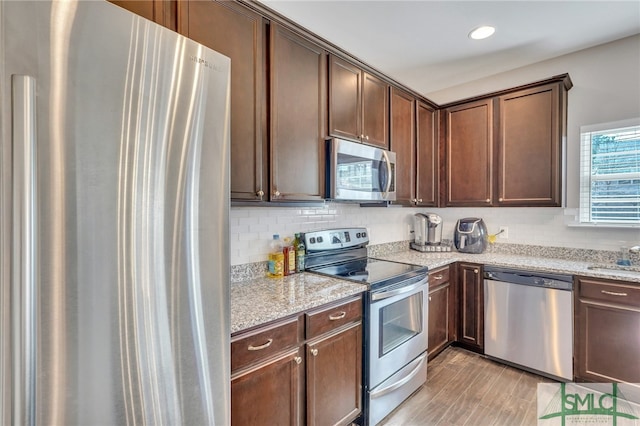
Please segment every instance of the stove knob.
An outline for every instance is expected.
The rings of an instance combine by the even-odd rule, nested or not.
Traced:
[[[365,238],[367,236],[366,232],[362,232],[361,236],[363,237],[361,238]]]
[[[311,244],[315,244],[316,240],[315,237],[311,237],[309,240],[310,245]]]
[[[323,241],[323,237],[319,236],[318,238],[317,236],[317,241],[318,243],[322,243]]]
[[[356,233],[356,238],[361,238],[361,233],[357,232],[359,233]]]

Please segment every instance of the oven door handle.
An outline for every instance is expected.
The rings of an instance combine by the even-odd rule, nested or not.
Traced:
[[[398,389],[403,386],[415,377],[419,372],[422,366],[426,359],[427,355],[426,353],[417,358],[413,362],[416,366],[409,374],[400,380],[388,386],[373,392],[369,395],[372,399],[381,397]]]
[[[371,296],[371,301],[376,301],[385,299],[393,297],[397,295],[407,293],[413,291],[426,284],[422,281],[421,281],[413,285],[392,290],[388,291],[385,291],[377,293],[373,293]]]

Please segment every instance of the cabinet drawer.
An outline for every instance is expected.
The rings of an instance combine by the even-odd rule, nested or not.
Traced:
[[[429,272],[428,281],[429,279],[429,287],[432,288],[436,287],[444,283],[449,281],[449,266],[443,268],[432,271]]]
[[[300,332],[299,327],[299,318],[294,318],[284,322],[275,324],[265,329],[260,329],[248,335],[241,335],[231,341],[231,372],[266,358],[283,350],[298,345]]]
[[[352,322],[359,321],[362,316],[362,302],[360,298],[347,303],[323,309],[319,311],[306,313],[306,338],[310,339],[337,328],[345,324]]]
[[[611,282],[607,282],[584,279],[579,279],[579,294],[580,298],[590,299],[600,301],[631,306],[636,307],[640,307],[640,285],[638,286],[619,284]]]

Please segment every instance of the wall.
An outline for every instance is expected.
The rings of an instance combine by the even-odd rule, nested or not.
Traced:
[[[463,217],[483,217],[491,233],[497,232],[500,226],[509,226],[509,239],[498,242],[606,250],[616,250],[622,245],[640,244],[640,229],[590,228],[566,226],[573,221],[578,201],[579,176],[578,178],[579,128],[583,125],[640,117],[640,35],[638,35],[557,58],[431,94],[426,95],[439,104],[545,79],[558,74],[569,73],[574,84],[569,93],[567,151],[567,208],[452,208],[444,209],[380,208],[361,208],[357,205],[329,203],[321,207],[307,208],[266,208],[232,207],[231,212],[231,265],[266,261],[269,242],[275,232],[283,236],[291,236],[295,233],[334,227],[368,226],[372,245],[376,244],[411,239],[408,230],[414,213],[432,211],[442,215],[444,222],[443,238],[452,238],[455,221]]]

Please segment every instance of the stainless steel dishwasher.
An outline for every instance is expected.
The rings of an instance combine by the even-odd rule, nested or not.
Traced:
[[[484,307],[485,355],[555,379],[567,381],[573,380],[573,302],[572,293],[573,281],[571,276],[565,275],[541,273],[508,268],[484,266]]]

